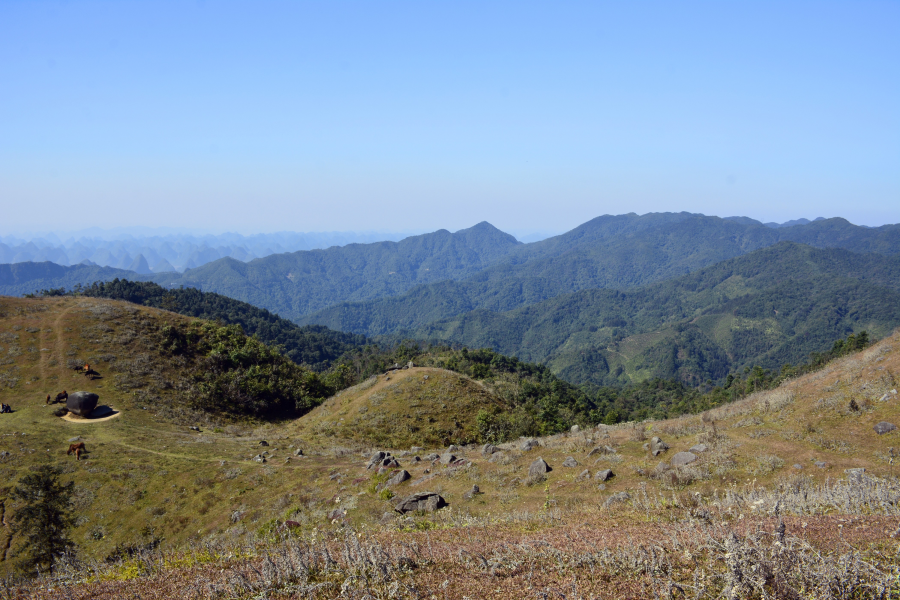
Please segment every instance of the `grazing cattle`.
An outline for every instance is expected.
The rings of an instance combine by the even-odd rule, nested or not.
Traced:
[[[71,443],[68,450],[67,455],[75,454],[76,460],[80,460],[80,455],[86,451],[84,442]]]
[[[56,395],[55,402],[65,401],[68,399],[68,395],[66,391],[64,389],[64,391]]]
[[[46,403],[47,405],[51,404],[51,395],[49,394],[48,393],[46,399]]]

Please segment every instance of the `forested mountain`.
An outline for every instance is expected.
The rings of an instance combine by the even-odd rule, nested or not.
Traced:
[[[564,295],[533,305],[503,312],[480,309],[403,332],[417,338],[458,342],[469,347],[485,347],[532,362],[541,362],[569,381],[610,384],[676,377],[686,382],[721,381],[728,372],[759,364],[767,369],[805,361],[810,352],[828,350],[833,340],[862,329],[881,337],[900,325],[900,256],[862,255],[839,249],[817,249],[784,241],[769,248],[731,259],[682,277],[630,290],[592,289]],[[406,310],[393,305],[390,311]]]
[[[71,288],[77,285],[88,285],[96,281],[105,281],[125,277],[138,280],[147,278],[129,271],[94,265],[78,265],[67,267],[50,262],[25,262],[12,264],[0,264],[0,295],[13,296],[22,296],[42,289]]]
[[[888,255],[900,254],[900,225],[889,225],[877,228],[858,227],[839,217],[790,227],[773,228],[749,219],[736,220],[685,213],[662,213],[658,214],[607,216],[599,217],[563,235],[517,248],[503,261],[462,281],[444,281],[414,288],[404,295],[358,303],[342,303],[301,319],[300,323],[317,323],[341,330],[376,335],[410,329],[475,310],[508,311],[579,290],[595,288],[625,289],[686,274],[709,265],[787,240],[822,248],[837,247],[859,252],[875,252]]]
[[[116,279],[110,282],[100,282],[78,290],[79,294],[92,297],[120,300],[167,310],[183,315],[231,325],[239,325],[245,335],[258,337],[265,344],[279,348],[282,354],[297,364],[309,367],[317,371],[324,371],[346,352],[365,346],[368,340],[362,335],[339,332],[317,325],[301,327],[264,309],[214,293],[206,293],[193,288],[166,289],[152,282],[138,282]]]
[[[166,285],[181,285],[220,293],[273,311],[284,317],[293,319],[344,300],[363,300],[399,294],[418,284],[468,276],[496,262],[521,244],[511,236],[498,230],[485,221],[473,227],[452,233],[445,230],[407,238],[398,242],[382,242],[274,255],[247,263],[225,258],[191,270],[182,275],[160,276],[153,279]]]

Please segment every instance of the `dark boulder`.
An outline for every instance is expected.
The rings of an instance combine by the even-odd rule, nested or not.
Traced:
[[[81,391],[69,395],[66,404],[68,411],[78,416],[85,417],[89,416],[92,411],[96,408],[99,401],[99,396],[94,393]]]
[[[402,499],[395,504],[395,510],[401,513],[418,512],[416,511],[429,512],[433,512],[442,508],[448,505],[444,498],[433,492],[420,492]]]
[[[393,486],[398,485],[403,482],[411,479],[411,475],[405,470],[401,470],[393,476],[386,482],[388,486]]]
[[[669,449],[669,446],[658,437],[652,437],[649,443],[649,449],[653,456],[656,456],[665,451]]]
[[[607,469],[596,472],[595,479],[601,481],[607,481],[616,476],[611,469]]]

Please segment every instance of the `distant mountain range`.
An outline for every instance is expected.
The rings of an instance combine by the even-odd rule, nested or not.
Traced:
[[[226,257],[245,262],[274,254],[388,240],[401,240],[407,235],[397,234],[354,232],[299,233],[290,232],[244,236],[233,233],[214,235],[169,234],[165,235],[137,235],[97,230],[63,240],[53,234],[23,239],[13,236],[0,236],[0,263],[51,262],[64,266],[79,264],[117,268],[144,274],[168,272],[181,272]]]
[[[168,288],[191,287],[243,301],[304,325],[323,325],[332,329],[367,336],[406,336],[486,347],[548,365],[571,381],[602,384],[644,380],[649,377],[675,377],[691,382],[720,379],[727,371],[757,364],[774,367],[786,361],[802,361],[810,351],[824,350],[829,342],[865,327],[878,336],[900,324],[895,270],[900,249],[900,225],[860,228],[839,217],[767,225],[745,217],[720,218],[688,213],[601,216],[563,234],[526,245],[485,222],[454,233],[445,230],[391,241],[276,254],[246,262],[228,256],[182,273],[139,274],[147,263],[138,260],[134,270],[117,270],[87,264],[63,267],[46,262],[0,265],[0,294],[20,295],[29,292],[113,279],[152,280]],[[771,305],[772,314],[764,317],[755,307]]]

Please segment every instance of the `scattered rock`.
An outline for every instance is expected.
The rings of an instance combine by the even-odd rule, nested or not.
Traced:
[[[448,452],[440,456],[440,463],[443,465],[448,465],[456,460],[456,456]]]
[[[602,483],[600,484],[598,484],[597,489],[600,491],[604,491],[606,488],[606,484]]]
[[[259,463],[266,463],[267,459],[261,455],[256,455],[252,460]]]
[[[865,468],[851,468],[849,469],[845,469],[845,472],[850,480],[855,481],[860,481],[864,475],[866,470]]]
[[[294,456],[303,456],[303,450],[300,448],[298,448],[293,452]]]
[[[529,477],[537,477],[545,475],[553,469],[543,459],[539,457],[530,465],[528,473]]]
[[[691,452],[678,452],[672,457],[670,461],[672,466],[675,467],[686,465],[691,463],[697,460],[697,455]]]
[[[416,446],[412,446],[409,451],[415,454],[415,453],[419,453],[423,451],[425,449],[424,448]]]
[[[594,455],[601,454],[616,454],[616,450],[608,445],[603,446],[599,446],[592,449],[588,454],[589,457]]]
[[[386,482],[388,486],[393,486],[398,485],[403,482],[411,479],[411,475],[405,470],[400,471],[394,475]]]
[[[458,446],[454,445],[451,444],[448,448],[447,452],[452,453],[461,451],[460,450],[460,448]]]
[[[576,467],[580,464],[571,456],[566,458],[562,464],[563,467],[572,468]]]
[[[482,493],[480,490],[478,485],[473,485],[472,489],[464,494],[464,499],[469,500],[474,499],[476,495],[478,495]]]
[[[491,444],[485,444],[480,451],[483,456],[488,456],[498,452],[498,448]]]
[[[420,492],[402,499],[395,504],[395,511],[402,513],[406,513],[419,511],[426,512],[433,512],[442,508],[448,505],[444,498],[433,492]]]
[[[627,492],[623,491],[612,495],[604,502],[604,507],[608,508],[616,504],[626,502],[630,500],[630,496]]]
[[[599,470],[595,475],[595,479],[602,482],[607,481],[616,476],[611,469]]]
[[[191,426],[189,429],[192,431],[200,432],[200,428],[196,426]]]
[[[501,451],[498,451],[491,455],[488,461],[491,463],[495,463],[500,461],[505,457],[505,453]]]
[[[705,444],[700,443],[702,444],[693,445],[690,449],[690,452],[697,454],[706,452],[708,450],[708,446]]]
[[[342,521],[347,514],[347,510],[338,508],[331,511],[327,513],[327,517],[329,521],[333,522],[338,521]]]
[[[262,447],[268,447],[269,445],[269,443],[267,441],[263,440],[261,440],[258,445]]]
[[[590,471],[586,469],[585,468],[576,478],[576,480],[581,481],[588,479],[590,479]]]
[[[539,446],[539,441],[532,439],[527,439],[521,443],[520,448],[521,451],[528,451],[534,448]]]
[[[669,446],[658,437],[655,436],[650,439],[649,445],[649,449],[652,455],[656,456],[665,451],[669,449]]]
[[[80,436],[76,436],[74,437],[69,439],[68,442],[72,443],[80,441],[82,441],[82,439]]]
[[[580,432],[580,428],[578,425],[574,425],[570,428],[570,432],[574,434]]]
[[[417,463],[422,461],[422,459],[418,456],[414,456],[412,460],[412,462]]]
[[[827,462],[822,461],[818,461],[813,464],[818,468],[823,469],[824,469],[828,467],[829,466]]]
[[[889,422],[883,421],[875,425],[874,429],[877,434],[882,435],[890,432],[897,429],[895,425]]]
[[[803,468],[803,466],[798,463],[794,463],[796,464],[792,465],[792,468],[796,470],[802,470]]]
[[[439,459],[440,457],[439,455],[435,453],[431,453],[425,457],[425,460],[433,462],[434,461]]]

